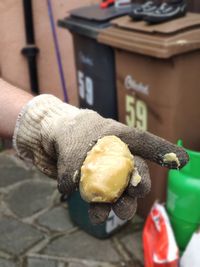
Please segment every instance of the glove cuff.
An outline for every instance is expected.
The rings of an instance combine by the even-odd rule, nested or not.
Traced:
[[[34,98],[25,105],[18,116],[13,137],[13,145],[18,155],[22,158],[32,162],[43,172],[49,176],[53,177],[57,177],[57,169],[56,162],[57,164],[56,152],[54,148],[54,131],[53,129],[57,119],[64,116],[66,121],[71,120],[80,113],[79,109],[68,104],[63,103],[61,100],[52,95],[43,94],[45,95],[40,95]]]

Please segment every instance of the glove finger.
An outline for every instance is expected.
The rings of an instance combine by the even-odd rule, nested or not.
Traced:
[[[189,160],[189,156],[184,149],[162,138],[150,133],[146,131],[142,131],[138,129],[131,127],[123,126],[121,123],[118,127],[120,129],[117,134],[122,140],[129,145],[129,148],[134,155],[138,155],[145,159],[148,159],[162,166],[172,169],[182,168]],[[170,152],[175,154],[173,158],[167,157]]]
[[[92,224],[100,224],[106,221],[111,210],[111,205],[107,203],[90,203],[90,206],[88,211],[90,220]]]
[[[127,194],[132,197],[140,198],[150,192],[151,185],[151,181],[148,167],[147,163],[140,157],[136,156],[134,157],[135,167],[135,171],[134,171],[129,184],[126,190]],[[137,176],[138,174],[141,178],[141,181],[137,184]]]
[[[72,193],[78,188],[78,178],[77,180],[72,178],[72,177],[66,174],[62,175],[62,176],[58,178],[58,183],[57,188],[58,186],[58,190],[61,194],[65,194],[67,197]]]
[[[125,193],[113,204],[112,203],[112,208],[114,212],[120,219],[125,220],[129,220],[133,217],[136,212],[137,208],[137,199],[131,197]]]

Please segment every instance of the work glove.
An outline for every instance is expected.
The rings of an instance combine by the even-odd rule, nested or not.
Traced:
[[[57,98],[51,95],[41,95],[34,98],[23,108],[18,117],[13,138],[13,144],[19,156],[24,159],[32,161],[42,172],[58,180],[58,190],[63,194],[69,195],[75,190],[79,188],[80,173],[81,167],[88,153],[96,143],[99,138],[110,135],[115,135],[128,145],[129,149],[134,156],[135,167],[132,176],[139,174],[142,178],[140,183],[137,186],[133,184],[134,179],[131,179],[129,184],[119,199],[114,203],[90,203],[89,215],[92,222],[97,224],[105,221],[112,209],[119,218],[124,219],[130,219],[135,214],[137,206],[137,198],[144,197],[150,190],[151,184],[147,165],[143,159],[147,159],[169,168],[181,168],[188,162],[188,156],[184,149],[148,132],[131,127],[125,125],[112,119],[108,119],[104,118],[94,111],[85,109],[79,109],[63,102]],[[175,158],[170,157],[174,152]]]

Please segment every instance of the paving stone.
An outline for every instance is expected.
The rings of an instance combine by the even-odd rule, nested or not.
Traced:
[[[33,171],[26,169],[22,166],[17,165],[16,161],[21,161],[13,158],[15,157],[8,156],[3,153],[1,154],[0,155],[0,187],[4,187],[10,185],[33,177]]]
[[[133,258],[138,260],[139,262],[143,264],[144,261],[143,256],[142,236],[142,232],[138,231],[140,232],[132,232],[132,234],[129,234],[122,238],[121,240],[124,245],[129,252],[133,257]]]
[[[14,166],[12,165],[16,166],[16,161],[17,163],[19,159],[20,162],[21,160],[12,154],[11,155],[5,152],[1,152],[0,155],[0,168],[9,167]]]
[[[57,180],[55,179],[50,178],[46,175],[43,173],[38,169],[34,166],[33,168],[34,174],[34,178],[38,179],[42,181],[47,181],[49,183],[50,181],[50,183],[55,185],[56,187],[57,185]]]
[[[11,257],[9,254],[4,252],[0,250],[0,258],[6,259],[10,259]]]
[[[44,226],[52,230],[57,231],[66,231],[74,227],[69,217],[68,210],[65,208],[61,206],[57,207],[56,207],[49,211],[43,214],[39,217],[38,222],[39,224]]]
[[[43,234],[31,226],[17,221],[17,220],[10,218],[0,218],[0,250],[16,255],[20,254],[32,246],[43,238]]]
[[[14,262],[9,260],[3,259],[0,258],[0,267],[19,267],[17,266],[19,265]]]
[[[29,258],[27,261],[27,267],[58,267],[56,262],[53,260],[47,259],[43,259]]]
[[[52,194],[56,189],[55,187],[47,182],[40,182],[32,180],[33,181],[28,181],[24,183],[12,191],[6,199],[9,207],[14,213],[23,218],[26,217],[30,216],[39,211],[47,207],[48,203],[49,205],[50,198]]]
[[[15,183],[18,182],[31,178],[33,174],[29,171],[26,171],[26,170],[14,167],[10,167],[12,168],[4,168],[3,171],[1,169],[0,182],[0,187],[4,187]]]
[[[120,256],[114,248],[110,240],[99,240],[79,230],[78,232],[59,238],[53,241],[46,248],[43,253],[49,255],[59,256],[82,259],[89,259],[95,261],[116,262],[120,260]]]

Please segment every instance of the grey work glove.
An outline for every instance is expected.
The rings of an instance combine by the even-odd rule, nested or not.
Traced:
[[[135,156],[135,166],[142,179],[138,185],[134,186],[130,183],[120,198],[114,204],[98,203],[94,203],[90,204],[89,214],[90,218],[93,223],[101,223],[105,221],[111,209],[122,219],[129,219],[135,214],[137,206],[137,198],[142,197],[149,192],[151,184],[147,165],[143,159],[148,159],[168,168],[181,168],[188,162],[188,155],[183,149],[159,137],[132,127],[128,127],[123,124],[111,119],[105,119],[96,112],[89,110],[81,110],[65,103],[51,95],[41,95],[36,97],[25,106],[21,112],[18,118],[13,139],[13,144],[19,155],[23,158],[31,160],[41,171],[49,176],[56,178],[58,182],[58,190],[63,194],[69,195],[79,186],[80,170],[87,154],[100,137],[110,135],[114,135],[118,137],[127,144],[131,152]],[[175,153],[175,158],[171,159],[170,153]]]

